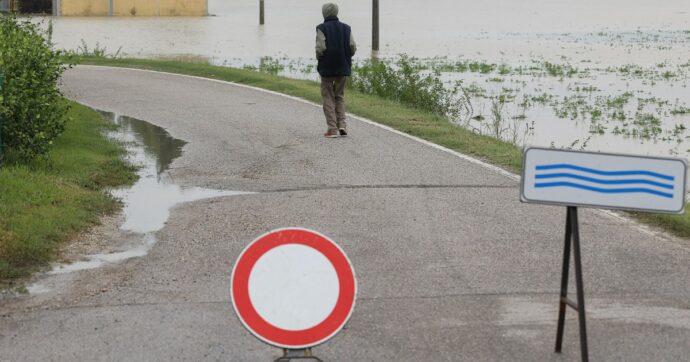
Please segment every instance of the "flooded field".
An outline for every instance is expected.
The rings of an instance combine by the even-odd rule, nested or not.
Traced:
[[[479,133],[488,134],[519,144],[688,157],[690,153],[690,93],[687,88],[687,78],[690,67],[690,3],[683,0],[648,1],[644,0],[586,0],[578,1],[552,0],[463,2],[439,0],[430,3],[411,0],[381,3],[381,52],[371,53],[371,0],[353,0],[341,4],[341,18],[351,24],[360,49],[356,58],[360,64],[373,57],[394,63],[402,53],[410,55],[422,74],[436,74],[452,90],[459,85],[458,102],[470,102],[470,108],[454,121]],[[258,26],[258,0],[210,1],[209,6],[212,16],[203,18],[54,18],[54,41],[58,47],[74,50],[84,46],[135,57],[191,59],[221,65],[251,68],[297,78],[316,79],[313,56],[314,26],[321,21],[320,8],[323,0],[266,1],[266,26]]]

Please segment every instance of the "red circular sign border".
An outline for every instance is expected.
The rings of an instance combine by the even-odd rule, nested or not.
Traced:
[[[313,347],[326,341],[338,333],[349,319],[354,309],[356,294],[356,281],[352,265],[343,251],[338,245],[326,236],[312,230],[301,228],[282,228],[274,230],[262,235],[249,244],[239,256],[232,271],[231,282],[231,290],[232,304],[239,319],[248,330],[258,338],[267,343],[278,347],[296,349]],[[304,330],[295,331],[282,329],[272,325],[263,319],[251,304],[248,290],[249,276],[254,265],[265,253],[274,248],[285,244],[299,244],[313,248],[326,257],[335,269],[339,282],[339,295],[335,306],[327,318],[315,326]]]

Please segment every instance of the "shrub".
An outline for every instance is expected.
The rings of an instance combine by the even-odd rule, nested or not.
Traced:
[[[67,107],[58,88],[58,80],[67,67],[61,61],[61,51],[52,51],[50,42],[51,28],[46,31],[41,30],[38,26],[27,21],[21,21],[11,15],[0,15],[0,73],[5,74],[0,105],[0,135],[2,139],[0,154],[9,154],[18,161],[27,161],[46,154],[53,140],[64,131]]]
[[[354,67],[352,76],[350,80],[352,87],[364,93],[376,95],[383,98],[391,99],[412,107],[433,112],[454,119],[459,115],[461,106],[455,96],[458,88],[451,89],[445,88],[437,70],[426,74],[422,72],[423,68],[418,65],[408,56],[402,55],[396,62],[392,63],[384,61],[367,61]]]

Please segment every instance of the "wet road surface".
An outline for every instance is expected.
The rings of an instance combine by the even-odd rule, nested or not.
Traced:
[[[93,67],[79,67],[66,73],[63,88],[68,97],[99,109],[144,120],[165,128],[171,136],[186,142],[181,156],[173,161],[166,175],[182,186],[257,193],[201,200],[176,206],[148,254],[114,265],[69,274],[61,289],[8,302],[0,308],[0,360],[195,360],[270,361],[281,352],[259,341],[243,329],[230,304],[229,280],[233,262],[248,242],[266,231],[285,226],[299,226],[317,230],[335,240],[350,257],[358,277],[358,301],[347,328],[313,352],[326,361],[534,360],[579,361],[579,343],[575,313],[569,311],[562,356],[553,353],[556,325],[565,208],[519,204],[517,180],[486,167],[356,119],[351,119],[349,138],[326,139],[322,136],[325,126],[320,107],[281,96],[224,83],[150,72]],[[581,211],[582,246],[591,360],[680,361],[690,353],[690,243],[647,230],[603,212]]]

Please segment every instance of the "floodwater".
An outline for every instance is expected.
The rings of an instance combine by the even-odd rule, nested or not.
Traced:
[[[214,190],[195,187],[184,188],[175,184],[168,178],[166,173],[173,161],[182,154],[182,149],[186,142],[172,137],[164,129],[147,122],[124,116],[103,112],[104,116],[119,125],[118,129],[110,133],[110,137],[124,143],[128,152],[128,161],[140,167],[138,171],[139,180],[132,186],[111,190],[112,195],[124,201],[124,221],[119,228],[124,238],[134,239],[138,241],[119,251],[86,255],[83,260],[68,264],[56,265],[49,274],[60,274],[99,267],[105,264],[119,262],[132,258],[145,256],[156,242],[155,233],[164,227],[172,208],[181,203],[210,198],[248,194],[244,192]],[[49,291],[40,284],[28,289],[36,293]]]
[[[476,1],[438,0],[427,2],[416,0],[381,1],[380,31],[381,51],[375,54],[371,53],[371,0],[341,2],[340,18],[350,24],[359,47],[356,59],[360,62],[369,58],[392,59],[404,53],[431,63],[444,58],[447,62],[474,61],[507,65],[512,68],[532,66],[536,62],[573,66],[582,71],[572,77],[465,72],[442,72],[441,77],[450,86],[456,81],[485,90],[482,96],[472,98],[475,120],[461,122],[466,127],[519,144],[656,155],[690,156],[690,110],[690,94],[687,90],[687,76],[690,69],[690,2],[686,0],[523,0],[496,0]],[[56,47],[74,50],[82,47],[106,49],[108,53],[134,57],[191,59],[218,65],[259,67],[261,63],[280,64],[279,74],[295,78],[318,79],[314,69],[314,26],[322,21],[320,8],[324,0],[266,1],[266,25],[258,25],[258,0],[209,0],[209,11],[213,16],[198,18],[53,18]],[[635,95],[625,106],[626,117],[614,119],[614,109],[598,109],[593,116],[580,108],[575,116],[570,112],[575,98],[581,103],[603,103],[627,93]],[[507,92],[512,100],[501,107],[502,117],[500,124],[492,122],[491,101]],[[644,76],[623,76],[613,69],[632,64],[642,67]],[[552,102],[533,104],[521,110],[520,101],[546,93]],[[596,89],[585,94],[574,89]],[[664,72],[673,76],[659,77]]]
[[[469,1],[437,0],[430,2],[415,0],[382,1],[380,7],[381,57],[405,53],[419,57],[449,56],[478,57],[494,60],[541,56],[556,60],[563,55],[576,56],[586,52],[591,60],[617,64],[628,63],[630,55],[626,46],[611,47],[606,39],[588,39],[590,35],[600,32],[673,31],[690,29],[690,4],[685,0],[528,0],[524,1],[504,0]],[[77,49],[83,40],[91,47],[98,43],[113,52],[120,48],[125,55],[147,57],[192,55],[208,59],[215,63],[237,59],[257,59],[264,56],[297,58],[314,56],[315,26],[322,21],[320,9],[325,0],[266,1],[266,25],[258,25],[258,0],[209,0],[209,12],[215,16],[196,18],[54,18],[56,45],[66,49]],[[353,34],[359,45],[360,57],[369,57],[371,47],[371,0],[351,0],[340,4],[340,18],[353,26]],[[636,63],[657,64],[657,50],[633,49]],[[663,52],[663,58],[687,58],[680,48]]]

